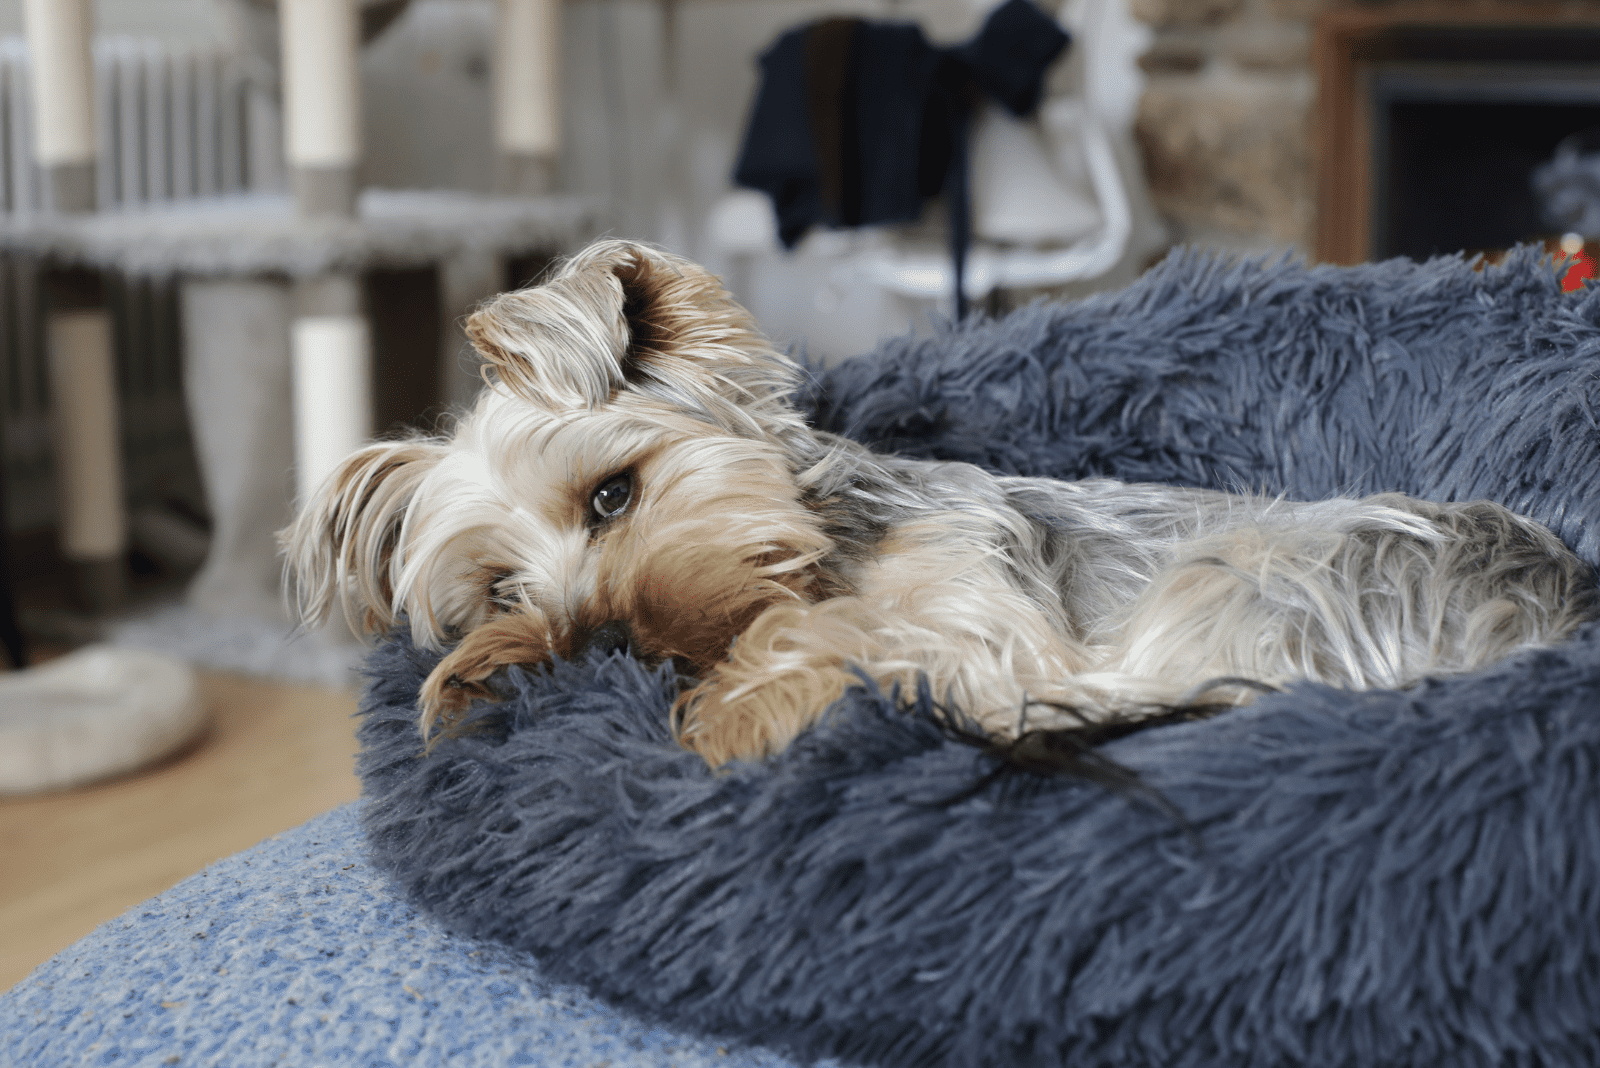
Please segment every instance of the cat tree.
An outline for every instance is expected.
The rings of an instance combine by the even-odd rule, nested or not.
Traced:
[[[270,675],[348,683],[353,649],[333,636],[290,641],[293,626],[284,609],[275,534],[291,517],[293,506],[372,432],[370,328],[361,304],[360,276],[369,269],[447,265],[460,258],[511,257],[570,249],[595,230],[595,210],[581,198],[550,193],[559,138],[551,0],[501,0],[495,123],[504,193],[359,190],[358,0],[282,0],[278,8],[283,73],[284,149],[292,191],[196,199],[116,212],[93,211],[94,150],[88,0],[38,0],[27,7],[35,112],[36,157],[49,189],[49,212],[0,220],[0,250],[39,257],[57,278],[93,279],[103,270],[180,279],[186,398],[213,523],[210,551],[181,604],[110,626],[116,642],[157,648],[195,663]],[[93,285],[78,295],[59,284],[48,337],[57,381],[64,553],[85,564],[86,586],[99,574],[114,585],[125,549],[111,377],[111,334],[104,310],[93,308]]]

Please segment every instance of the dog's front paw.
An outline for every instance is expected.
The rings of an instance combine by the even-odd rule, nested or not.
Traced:
[[[448,732],[459,723],[475,700],[493,700],[494,694],[484,682],[493,671],[493,667],[478,672],[476,677],[463,677],[442,663],[427,677],[419,691],[419,730],[425,740],[431,740],[436,731]]]
[[[757,760],[780,752],[821,715],[855,678],[838,669],[793,671],[758,680],[742,678],[725,669],[713,672],[704,682],[680,696],[674,711],[677,739],[715,768],[732,760]]]
[[[552,649],[552,635],[548,623],[541,617],[530,613],[516,612],[494,618],[469,632],[451,652],[440,661],[426,679],[419,691],[420,733],[428,740],[436,730],[450,731],[476,700],[493,700],[496,696],[486,681],[498,671],[510,665],[541,663],[549,659]]]

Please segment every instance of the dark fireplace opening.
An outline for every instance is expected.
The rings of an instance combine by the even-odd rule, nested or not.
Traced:
[[[1412,27],[1391,37],[1388,55],[1373,59],[1366,73],[1372,140],[1371,249],[1378,257],[1503,250],[1519,242],[1553,237],[1530,179],[1535,168],[1549,161],[1563,138],[1600,125],[1600,34],[1574,27],[1501,27]]]
[[[1394,99],[1388,106],[1382,141],[1378,145],[1374,251],[1381,257],[1402,255],[1420,259],[1440,253],[1501,251],[1518,243],[1552,236],[1552,225],[1544,218],[1530,179],[1533,170],[1551,159],[1558,143],[1569,136],[1600,125],[1600,103],[1443,101]]]

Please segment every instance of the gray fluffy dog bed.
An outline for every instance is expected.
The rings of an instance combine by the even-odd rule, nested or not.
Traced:
[[[1600,627],[1588,626],[1573,643],[1407,692],[1346,692],[1305,685],[1211,720],[1143,731],[1105,749],[1183,812],[1188,830],[1153,804],[1079,780],[1004,776],[974,793],[991,761],[940,730],[923,697],[854,691],[781,758],[716,774],[669,739],[670,675],[621,658],[512,675],[510,701],[481,711],[489,731],[420,751],[412,702],[432,659],[397,641],[376,654],[363,716],[364,819],[377,860],[415,900],[456,930],[531,950],[550,973],[653,1020],[788,1051],[877,1065],[1552,1066],[1600,1064]],[[925,340],[897,340],[821,376],[804,400],[817,424],[902,453],[973,461],[999,471],[1072,478],[1099,475],[1310,497],[1397,490],[1445,501],[1489,497],[1547,523],[1589,563],[1600,561],[1600,288],[1563,297],[1551,265],[1527,251],[1481,274],[1457,259],[1336,269],[1172,258],[1124,293],[1036,308]]]

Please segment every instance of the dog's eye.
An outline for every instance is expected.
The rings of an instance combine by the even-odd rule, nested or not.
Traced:
[[[595,491],[591,499],[591,508],[595,518],[601,520],[611,519],[623,513],[631,503],[634,487],[632,473],[624,473],[612,477],[601,484]]]

